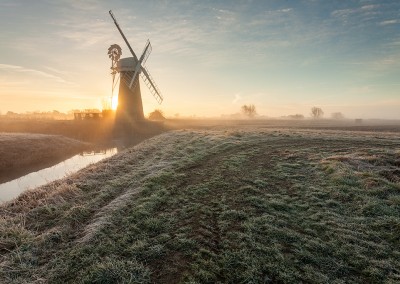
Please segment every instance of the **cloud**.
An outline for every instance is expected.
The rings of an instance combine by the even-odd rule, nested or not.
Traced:
[[[240,94],[240,93],[236,94],[235,93],[235,98],[233,99],[232,104],[236,104],[237,103],[241,100],[242,100],[242,98]]]
[[[0,77],[0,88],[3,89],[5,88],[9,89],[9,87],[20,87],[23,85],[27,86],[28,84],[29,86],[29,81],[27,80],[15,80],[14,78],[6,77]]]
[[[355,9],[341,9],[339,10],[335,10],[332,12],[331,13],[332,16],[337,17],[343,18],[344,17],[348,17],[353,14],[357,12],[359,10]]]
[[[283,9],[277,10],[277,12],[287,13],[292,11],[294,9],[290,8],[287,8]]]
[[[372,5],[365,5],[361,7],[361,10],[372,10],[380,7],[380,5],[374,5],[370,4]]]
[[[28,73],[46,78],[51,79],[59,83],[63,83],[68,84],[70,83],[66,81],[62,78],[49,73],[33,69],[31,69],[16,65],[2,64],[0,64],[0,69],[7,71],[15,72]]]
[[[52,73],[56,73],[57,74],[66,76],[71,75],[71,72],[66,71],[57,69],[49,66],[42,66],[46,69],[52,72]]]
[[[65,5],[69,5],[72,9],[77,10],[86,11],[84,12],[90,11],[97,10],[101,8],[101,7],[98,1],[96,0],[87,0],[83,1],[79,0],[63,0],[59,2],[63,2]]]
[[[398,19],[394,19],[390,20],[386,20],[379,23],[379,25],[383,26],[395,24],[399,24],[400,22],[400,20]]]
[[[370,93],[374,90],[373,89],[370,85],[364,85],[366,86],[361,86],[351,87],[348,91],[348,93],[356,95],[363,95],[369,93]]]
[[[378,14],[376,11],[380,8],[380,5],[375,5],[369,4],[371,5],[364,5],[360,7],[351,8],[334,10],[335,11],[331,12],[331,16],[342,19],[343,20],[348,20],[349,18],[358,17],[367,17],[368,19],[372,19],[371,16],[374,16]]]
[[[100,43],[103,44],[111,40],[114,36],[113,24],[110,20],[109,24],[102,20],[91,18],[87,19],[82,16],[78,16],[67,19],[60,19],[52,22],[53,25],[57,26],[58,32],[57,30],[56,35],[64,39],[74,42],[74,45],[80,48],[87,48]]]
[[[6,2],[4,3],[0,3],[0,7],[10,8],[11,7],[17,7],[21,6],[21,3],[11,2]]]
[[[230,10],[224,9],[219,9],[213,8],[211,9],[219,14],[224,15],[235,15],[235,12],[234,12]]]

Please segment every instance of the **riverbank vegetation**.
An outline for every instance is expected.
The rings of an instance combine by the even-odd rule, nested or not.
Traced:
[[[400,145],[398,134],[308,130],[286,130],[257,127],[252,129],[248,128],[174,131],[162,134],[89,167],[64,179],[25,193],[15,200],[0,207],[0,279],[7,283],[282,283],[344,283],[395,283],[400,281]]]
[[[80,152],[88,148],[89,145],[80,141],[57,135],[31,134],[29,133],[0,133],[0,181],[10,180],[16,175],[20,175],[33,169],[37,170],[48,165],[54,164],[64,159]]]

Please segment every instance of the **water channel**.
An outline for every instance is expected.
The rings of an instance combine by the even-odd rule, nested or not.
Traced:
[[[76,155],[57,164],[47,168],[34,172],[32,172],[26,175],[5,183],[0,184],[0,203],[11,200],[19,195],[26,190],[40,186],[53,181],[67,176],[91,164],[98,162],[103,159],[112,156],[118,152],[117,148],[111,148],[105,150],[88,152],[84,152],[78,155]]]

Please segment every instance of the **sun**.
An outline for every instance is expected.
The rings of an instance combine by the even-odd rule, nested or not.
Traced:
[[[118,95],[114,95],[112,98],[111,104],[112,110],[116,110],[118,105]]]

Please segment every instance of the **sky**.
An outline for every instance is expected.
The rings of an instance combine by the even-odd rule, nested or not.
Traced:
[[[160,106],[142,82],[141,87],[145,114],[159,108],[168,116],[216,117],[238,113],[243,104],[254,104],[259,115],[271,117],[299,114],[309,117],[312,106],[321,107],[326,117],[335,112],[342,112],[347,118],[373,118],[400,119],[400,0],[264,0],[222,1],[170,0],[151,1],[127,0],[104,1],[84,0],[0,0],[0,113],[56,110],[64,112],[73,109],[102,108],[102,101],[112,97],[110,68],[111,62],[107,54],[110,45],[117,44],[122,48],[122,57],[131,56],[108,12],[111,8],[135,53],[140,56],[147,39],[151,40],[153,50],[145,64],[163,94],[164,101]]]

